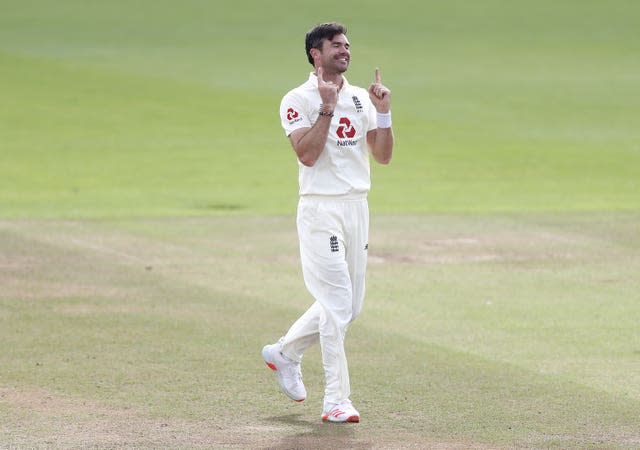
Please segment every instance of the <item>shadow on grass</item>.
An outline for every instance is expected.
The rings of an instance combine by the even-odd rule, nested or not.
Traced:
[[[275,425],[286,425],[297,430],[304,429],[301,431],[292,431],[291,435],[283,436],[279,443],[265,448],[272,449],[312,449],[335,448],[346,448],[359,450],[363,450],[372,448],[371,442],[361,440],[356,435],[356,428],[359,424],[344,424],[324,423],[319,419],[313,421],[307,420],[303,414],[288,414],[287,415],[268,417],[266,421]]]

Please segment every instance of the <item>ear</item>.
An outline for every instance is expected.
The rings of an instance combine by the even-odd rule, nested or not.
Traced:
[[[319,49],[315,48],[311,48],[310,50],[310,54],[312,58],[314,61],[319,57],[321,53]]]

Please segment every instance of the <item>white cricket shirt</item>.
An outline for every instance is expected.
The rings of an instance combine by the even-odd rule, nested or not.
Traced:
[[[338,100],[331,122],[326,144],[316,163],[310,168],[299,162],[299,192],[301,196],[314,195],[339,196],[357,194],[366,194],[370,188],[370,176],[369,153],[366,141],[367,132],[377,127],[376,111],[365,89],[350,85],[344,77],[343,85],[338,95]],[[312,72],[307,82],[289,92],[283,97],[280,107],[281,122],[287,136],[297,129],[313,126],[318,118],[321,99],[318,91],[317,76]]]

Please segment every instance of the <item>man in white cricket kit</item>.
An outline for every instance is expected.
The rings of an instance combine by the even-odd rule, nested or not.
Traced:
[[[287,93],[282,100],[280,110],[281,123],[298,157],[300,194],[297,217],[301,260],[305,285],[316,300],[276,344],[265,346],[262,351],[264,360],[277,376],[280,387],[287,396],[296,401],[302,401],[307,397],[301,374],[300,363],[306,348],[320,341],[325,379],[325,388],[322,420],[333,422],[359,422],[360,415],[350,402],[350,383],[344,341],[348,325],[360,314],[365,291],[365,275],[367,260],[369,216],[367,198],[370,187],[369,153],[382,165],[391,161],[394,139],[391,124],[390,91],[382,84],[379,69],[375,70],[373,84],[366,90],[349,84],[343,74],[350,64],[350,46],[343,24],[327,23],[316,26],[307,33],[305,41],[307,56],[314,69],[305,83]]]

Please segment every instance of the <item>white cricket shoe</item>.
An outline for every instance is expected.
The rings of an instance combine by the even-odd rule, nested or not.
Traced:
[[[262,356],[267,366],[272,369],[277,377],[280,388],[288,397],[297,402],[301,402],[305,400],[307,393],[304,385],[302,381],[302,377],[300,363],[292,360],[284,356],[280,351],[280,343],[270,345],[266,345],[262,350]]]
[[[349,400],[336,405],[332,405],[326,408],[328,411],[323,412],[322,417],[323,422],[350,423],[358,423],[360,420],[360,416],[357,410],[353,406]]]

